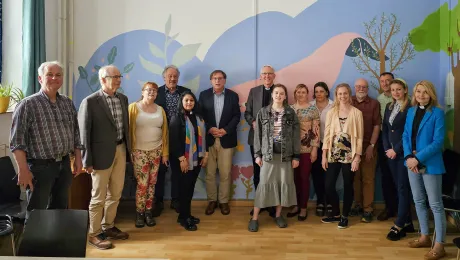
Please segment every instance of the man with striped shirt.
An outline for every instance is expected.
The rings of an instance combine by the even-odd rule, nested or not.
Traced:
[[[63,83],[63,66],[59,63],[55,61],[42,63],[38,70],[38,80],[41,86],[40,91],[22,100],[17,106],[13,114],[10,141],[10,147],[18,166],[18,184],[26,188],[28,205],[27,204],[26,220],[33,209],[66,209],[68,204],[68,191],[72,181],[72,177],[78,175],[82,170],[81,150],[83,149],[80,138],[79,127],[77,119],[77,113],[72,101],[67,97],[58,93]],[[74,152],[73,173],[71,169],[69,154]]]

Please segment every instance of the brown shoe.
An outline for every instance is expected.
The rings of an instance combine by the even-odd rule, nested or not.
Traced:
[[[124,232],[123,232],[114,226],[114,227],[111,228],[104,231],[104,234],[108,237],[106,238],[117,240],[123,240],[128,239],[129,235],[128,233]]]
[[[430,238],[424,241],[421,241],[417,239],[418,240],[415,240],[408,242],[408,246],[411,248],[425,248],[423,247],[431,248],[432,243]]]
[[[206,209],[205,214],[208,215],[212,215],[217,207],[217,202],[215,201],[210,201]]]
[[[228,203],[223,203],[219,204],[221,211],[221,212],[223,215],[227,215],[230,214],[230,210],[229,205]]]
[[[103,250],[109,249],[112,248],[112,244],[111,241],[107,240],[107,238],[104,233],[102,233],[98,235],[93,237],[89,237],[88,242],[91,245],[98,249]]]
[[[425,254],[424,259],[427,260],[437,260],[445,256],[446,254],[445,250],[443,249],[442,251],[438,252],[437,252],[433,249],[430,250],[430,251]]]

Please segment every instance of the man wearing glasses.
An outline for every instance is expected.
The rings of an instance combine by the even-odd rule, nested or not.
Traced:
[[[81,103],[78,116],[82,142],[86,149],[82,154],[83,166],[88,174],[92,176],[92,196],[89,208],[90,223],[89,238],[89,244],[99,249],[107,249],[112,247],[112,243],[107,239],[127,239],[129,235],[115,227],[114,222],[117,213],[117,209],[124,185],[126,163],[130,158],[128,129],[128,97],[116,91],[120,88],[122,77],[117,67],[111,65],[100,68],[99,77],[101,89],[85,98]]]
[[[373,207],[375,184],[375,174],[377,155],[377,148],[376,144],[379,137],[381,123],[380,110],[380,103],[376,100],[369,97],[368,94],[369,89],[367,80],[363,79],[358,79],[355,83],[355,94],[352,98],[353,105],[361,111],[363,115],[364,127],[364,134],[362,146],[363,150],[362,159],[354,179],[354,195],[355,205],[350,214],[352,216],[362,215],[361,222],[370,223],[373,219]]]
[[[254,141],[254,131],[256,120],[257,114],[261,108],[269,105],[271,101],[271,95],[274,84],[274,80],[276,76],[275,72],[273,67],[269,65],[262,66],[260,73],[260,80],[264,83],[258,86],[251,89],[249,93],[244,114],[245,119],[250,127],[248,138],[248,143],[250,147],[250,150],[253,163],[253,172],[254,170],[253,180],[255,189],[257,189],[260,179],[260,169],[259,165],[255,162],[254,153],[254,149],[253,145]],[[268,209],[270,216],[275,217],[275,209],[273,208]],[[251,216],[254,211],[251,210]]]
[[[180,96],[183,92],[190,91],[190,89],[180,86],[178,84],[180,73],[179,69],[173,65],[169,65],[164,68],[162,75],[164,79],[165,85],[159,87],[157,96],[155,103],[160,106],[165,110],[168,122],[168,126],[171,118],[177,111],[178,104]],[[160,216],[164,207],[164,201],[165,177],[168,170],[168,164],[161,163],[159,168],[157,180],[155,187],[155,204],[152,215],[156,217]],[[171,201],[170,208],[179,213],[178,188],[179,190],[178,175],[180,171],[171,171]]]
[[[10,147],[18,166],[18,184],[25,188],[27,192],[27,203],[26,220],[33,209],[66,209],[68,204],[68,193],[72,180],[72,175],[69,154],[74,152],[75,156],[73,164],[73,176],[77,175],[82,172],[81,152],[82,148],[76,110],[71,99],[58,93],[63,83],[63,69],[60,63],[54,61],[42,63],[38,70],[38,80],[41,86],[40,91],[22,100],[16,107],[13,114],[10,141]]]
[[[223,215],[227,215],[231,212],[229,206],[231,179],[232,160],[234,152],[234,149],[237,145],[237,126],[240,120],[241,114],[239,106],[239,98],[238,94],[231,90],[225,88],[227,74],[221,70],[215,70],[210,75],[210,79],[212,88],[200,92],[199,103],[204,120],[206,124],[206,143],[209,147],[209,157],[206,169],[206,186],[208,206],[204,214],[209,215],[213,214],[219,202],[220,210]],[[219,168],[219,186],[216,185],[216,169]]]

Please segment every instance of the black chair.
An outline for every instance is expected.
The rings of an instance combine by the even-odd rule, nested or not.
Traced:
[[[15,238],[14,233],[14,226],[13,221],[11,216],[6,215],[4,216],[0,216],[0,237],[6,236],[10,236],[11,238],[11,244],[13,256],[16,256]]]
[[[20,197],[21,191],[17,184],[16,173],[12,162],[10,156],[0,157],[0,216],[3,216],[7,215],[11,216],[14,220],[18,220],[24,223],[26,209],[25,204],[27,203],[21,203]]]
[[[88,222],[88,211],[84,210],[35,210],[31,212],[24,230],[22,241],[18,249],[18,256],[54,257],[85,257],[86,249]]]
[[[457,252],[457,258],[455,259],[459,260],[460,258],[460,237],[455,238],[453,239],[453,243],[455,244],[458,249]]]

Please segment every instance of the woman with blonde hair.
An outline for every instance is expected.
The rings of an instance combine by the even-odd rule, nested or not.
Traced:
[[[390,88],[393,101],[386,106],[382,125],[382,133],[383,147],[388,160],[388,165],[394,182],[397,189],[398,203],[398,215],[392,227],[387,235],[387,239],[394,241],[400,240],[401,238],[406,236],[406,232],[415,232],[412,222],[412,217],[410,213],[410,186],[406,167],[404,164],[404,154],[402,141],[401,137],[404,131],[407,113],[410,106],[408,95],[408,89],[406,83],[401,79],[393,79],[390,84]]]
[[[419,248],[424,247],[431,248],[425,255],[425,259],[434,260],[439,259],[445,256],[444,246],[446,230],[446,219],[442,197],[442,176],[445,172],[445,167],[443,161],[442,152],[445,134],[445,125],[444,112],[439,106],[434,85],[430,81],[422,80],[415,85],[411,104],[412,106],[408,111],[403,136],[403,145],[405,162],[408,169],[408,175],[420,227],[420,237],[413,241],[409,242],[408,246],[412,248]],[[426,202],[427,197],[434,216],[436,239],[434,246],[432,247],[432,242],[429,236],[428,213]]]
[[[157,95],[158,85],[153,82],[146,82],[142,88],[141,99],[136,102],[130,104],[128,109],[129,113],[129,123],[130,145],[132,153],[132,159],[134,170],[134,174],[137,182],[136,195],[136,215],[135,226],[139,228],[145,225],[153,227],[156,223],[151,213],[158,171],[161,162],[168,165],[169,150],[168,145],[168,125],[165,112],[162,107],[154,103]]]
[[[358,170],[361,159],[364,129],[362,112],[353,106],[351,97],[352,93],[350,86],[345,83],[340,83],[335,90],[335,99],[333,107],[327,114],[323,143],[322,167],[326,172],[326,192],[327,200],[332,206],[332,215],[322,219],[322,223],[333,223],[338,222],[338,228],[342,229],[348,227],[348,218],[353,201],[353,190],[354,172]],[[343,211],[340,215],[339,198],[336,189],[336,182],[340,171],[342,171],[344,187]]]
[[[300,128],[300,151],[299,166],[294,171],[294,181],[296,186],[297,198],[297,205],[292,208],[290,212],[286,214],[288,218],[298,215],[298,221],[305,221],[307,217],[307,208],[310,192],[310,176],[313,162],[317,161],[317,157],[319,142],[319,138],[320,116],[318,110],[315,106],[308,103],[308,87],[304,84],[298,84],[294,91],[294,97],[295,103],[291,107],[296,113],[299,120]]]

